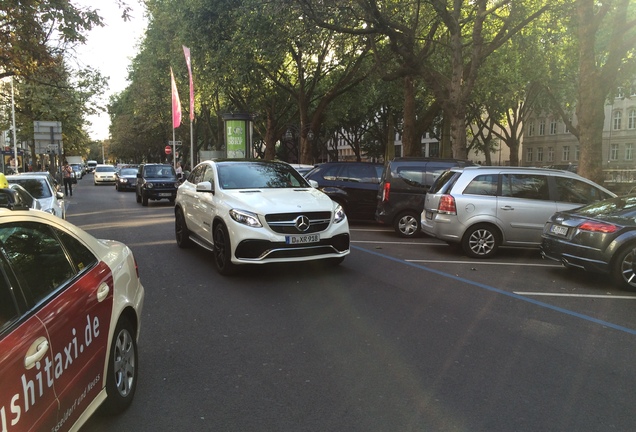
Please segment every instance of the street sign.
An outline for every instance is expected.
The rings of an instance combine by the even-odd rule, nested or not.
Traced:
[[[34,138],[35,150],[37,154],[54,153],[60,154],[63,152],[62,135],[62,123],[55,121],[34,121]]]
[[[166,155],[170,155],[172,151],[172,149],[170,145],[167,145],[165,148],[165,153]]]

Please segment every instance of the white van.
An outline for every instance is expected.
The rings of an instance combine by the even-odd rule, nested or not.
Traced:
[[[88,160],[86,164],[87,166],[87,172],[93,172],[98,163],[94,160]]]

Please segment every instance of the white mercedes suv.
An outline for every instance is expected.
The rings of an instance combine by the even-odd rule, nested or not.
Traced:
[[[177,191],[175,206],[175,230],[178,247],[185,248],[194,243],[212,251],[217,269],[223,275],[233,274],[239,264],[262,264],[278,262],[294,262],[323,259],[339,265],[350,251],[349,246],[350,240],[348,220],[341,206],[330,199],[327,195],[313,187],[295,170],[286,163],[261,160],[223,159],[205,161],[197,165]]]

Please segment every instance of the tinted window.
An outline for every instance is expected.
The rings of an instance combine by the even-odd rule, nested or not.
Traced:
[[[319,173],[325,180],[334,181],[338,180],[338,172],[342,166],[338,165],[332,165],[327,167]]]
[[[58,235],[67,249],[72,261],[80,272],[95,265],[98,261],[98,260],[89,249],[81,243],[75,238],[61,231],[56,231]]]
[[[38,198],[48,198],[52,196],[51,190],[48,186],[45,179],[44,178],[40,179],[10,179],[8,182],[18,184],[25,188],[33,197]]]
[[[496,195],[497,191],[498,181],[498,174],[483,174],[475,177],[469,184],[466,188],[463,193],[465,194],[480,195],[488,195],[492,196]]]
[[[18,310],[9,285],[3,274],[0,271],[0,332],[19,316]]]
[[[135,176],[137,173],[137,169],[133,168],[125,168],[120,171],[120,175],[123,176]]]
[[[217,165],[219,181],[223,188],[228,189],[253,189],[299,187],[309,187],[305,180],[297,171],[285,164],[259,163],[222,163]]]
[[[376,171],[373,166],[368,165],[352,164],[345,164],[342,168],[340,175],[341,180],[360,183],[379,183],[379,177]]]
[[[610,196],[593,185],[587,183],[578,179],[556,176],[555,179],[557,190],[557,201],[564,202],[587,204],[600,200],[610,198]]]
[[[396,169],[396,176],[401,179],[407,184],[411,186],[420,187],[425,186],[425,165],[418,166],[398,166]]]
[[[441,174],[436,181],[432,186],[428,192],[435,193],[441,192],[446,193],[452,186],[455,183],[456,179],[460,177],[461,173],[456,171],[446,171]]]
[[[36,303],[43,299],[56,290],[62,284],[73,277],[75,272],[66,256],[65,252],[52,230],[47,226],[34,223],[13,223],[3,225],[0,229],[0,244],[22,286],[29,296],[29,300]]]
[[[527,199],[540,200],[549,200],[549,195],[548,179],[547,175],[528,174],[502,174],[502,196]]]
[[[575,210],[576,213],[593,218],[601,219],[613,222],[619,224],[632,224],[636,223],[636,195],[634,196],[627,196],[608,199],[609,200],[599,201],[584,207]]]

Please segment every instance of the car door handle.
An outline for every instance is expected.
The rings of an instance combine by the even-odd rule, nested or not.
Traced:
[[[46,338],[41,336],[34,341],[27,351],[27,355],[25,356],[24,365],[27,370],[33,368],[37,362],[38,362],[45,356],[48,351],[49,347],[49,343]]]
[[[97,293],[97,298],[98,302],[102,302],[108,295],[110,291],[109,287],[106,283],[102,283],[98,288]]]
[[[514,207],[507,205],[508,206],[503,206],[499,208],[502,210],[508,211],[510,210],[514,210]]]

